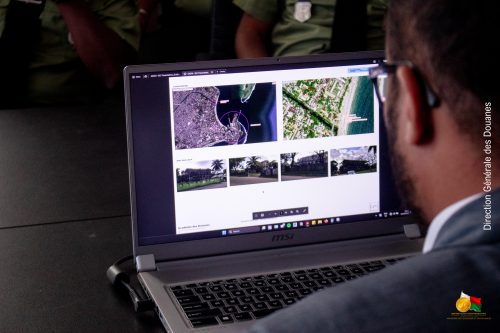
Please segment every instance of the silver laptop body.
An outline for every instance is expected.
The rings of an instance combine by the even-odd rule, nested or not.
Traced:
[[[410,212],[401,205],[393,185],[381,115],[371,84],[367,78],[368,68],[383,60],[383,52],[353,53],[295,57],[129,66],[124,70],[134,254],[140,281],[145,291],[155,302],[158,315],[167,332],[239,332],[251,326],[256,319],[230,322],[194,327],[174,294],[175,286],[197,285],[209,286],[212,280],[246,281],[256,276],[407,256],[421,251],[422,241]]]

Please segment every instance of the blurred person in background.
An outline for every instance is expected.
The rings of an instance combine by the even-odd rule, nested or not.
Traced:
[[[12,107],[30,105],[43,105],[89,103],[99,101],[120,83],[124,66],[134,62],[139,45],[139,23],[137,5],[134,0],[0,0],[0,68],[2,75],[0,82],[0,107]]]
[[[158,63],[192,61],[196,60],[198,55],[208,52],[211,25],[210,22],[210,17],[212,6],[212,0],[139,0],[139,9],[142,32],[142,36],[139,59],[139,63]]]
[[[239,58],[252,58],[270,56],[287,56],[334,52],[369,50],[380,50],[384,48],[384,38],[383,25],[384,17],[387,6],[387,0],[269,0],[265,1],[257,0],[233,0],[234,4],[242,9],[244,13],[237,31],[236,40],[236,53]],[[340,42],[360,34],[362,41],[352,48],[339,45],[331,45],[332,35],[332,28],[335,34],[334,39]]]

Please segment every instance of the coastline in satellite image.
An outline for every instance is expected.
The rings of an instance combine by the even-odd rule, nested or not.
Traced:
[[[317,79],[283,82],[283,105],[284,139],[289,140],[330,137],[334,136],[358,134],[373,133],[374,104],[373,89],[371,83],[367,77],[344,77],[338,78]]]
[[[187,149],[240,144],[267,142],[277,140],[276,119],[276,98],[275,85],[271,83],[258,83],[252,84],[200,87],[183,90],[176,90],[172,92],[173,98],[175,142],[176,149]]]

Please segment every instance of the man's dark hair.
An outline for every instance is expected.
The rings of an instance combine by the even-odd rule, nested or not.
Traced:
[[[476,140],[482,137],[485,121],[485,103],[490,102],[494,111],[498,107],[500,91],[500,58],[499,47],[500,25],[500,14],[498,0],[392,0],[389,6],[386,23],[388,56],[393,60],[408,60],[415,64],[425,79],[443,102],[448,105],[454,119],[462,130]],[[499,138],[500,128],[493,131],[495,138]]]

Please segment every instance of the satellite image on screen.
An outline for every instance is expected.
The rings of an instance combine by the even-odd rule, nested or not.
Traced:
[[[283,83],[283,107],[284,139],[289,140],[330,137],[334,136],[373,133],[374,125],[374,102],[373,87],[368,77],[342,77],[338,78],[332,78],[290,81]]]
[[[173,91],[175,145],[176,149],[187,149],[217,146],[256,143],[276,141],[277,137],[276,122],[276,98],[275,85],[271,83],[200,87]]]

